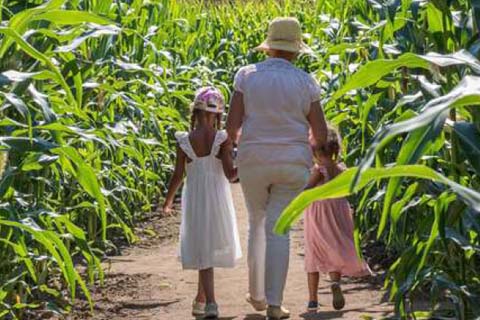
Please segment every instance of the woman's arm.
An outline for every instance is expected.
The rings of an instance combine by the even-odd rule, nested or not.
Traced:
[[[307,119],[310,125],[312,134],[313,137],[317,146],[323,146],[326,142],[328,131],[324,113],[321,106],[319,100],[311,103],[310,111],[308,115],[307,114]]]
[[[230,105],[230,109],[228,115],[226,125],[226,129],[230,139],[234,143],[238,143],[239,135],[240,130],[243,122],[244,115],[245,109],[244,111],[244,106],[243,93],[239,92],[240,91],[235,91],[232,97]]]
[[[316,187],[324,177],[323,177],[322,173],[318,170],[312,170],[312,171],[307,184],[304,188],[304,190],[306,190],[311,189]]]
[[[233,151],[233,144],[231,140],[227,139],[221,146],[219,155],[222,162],[223,168],[225,175],[229,181],[234,181],[237,177],[237,171],[234,167],[233,159],[232,155]]]
[[[163,211],[167,214],[171,212],[175,195],[183,180],[185,172],[185,166],[187,158],[185,154],[178,145],[177,147],[176,156],[176,162],[174,172],[170,180],[168,190],[163,207]]]

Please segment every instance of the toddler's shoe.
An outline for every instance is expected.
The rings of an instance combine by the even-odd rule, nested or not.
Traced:
[[[336,310],[340,310],[344,308],[345,304],[345,299],[341,288],[339,283],[333,283],[331,286],[331,290],[333,298],[332,303],[334,309]]]
[[[218,307],[216,303],[208,303],[205,307],[205,312],[203,318],[206,319],[214,319],[218,318],[219,313],[218,312]]]
[[[290,312],[286,309],[281,306],[268,306],[267,311],[267,320],[273,320],[288,319],[290,316]]]
[[[246,301],[257,311],[263,311],[267,309],[266,301],[264,300],[254,300],[248,292],[246,296]]]
[[[193,300],[192,305],[192,315],[195,316],[203,316],[205,312],[206,303],[197,302],[196,300]]]
[[[310,312],[317,312],[319,304],[318,305],[318,301],[309,301],[307,306],[307,310]]]

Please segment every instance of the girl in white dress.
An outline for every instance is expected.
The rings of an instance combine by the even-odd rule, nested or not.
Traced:
[[[184,269],[190,269],[199,270],[198,292],[192,306],[193,315],[208,318],[218,318],[218,309],[214,294],[214,267],[233,268],[236,260],[241,257],[241,251],[232,196],[229,182],[236,179],[236,170],[233,165],[232,153],[233,149],[232,143],[228,138],[226,131],[220,130],[221,118],[225,105],[223,96],[216,88],[208,87],[197,91],[192,107],[192,127],[190,132],[177,132],[175,135],[178,142],[175,170],[169,184],[169,188],[163,208],[165,213],[170,213],[176,192],[181,184],[186,170],[187,178],[183,188],[182,197],[182,219],[180,231],[180,257]]]

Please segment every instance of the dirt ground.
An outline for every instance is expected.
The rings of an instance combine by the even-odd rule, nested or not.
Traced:
[[[86,303],[81,303],[76,306],[69,319],[73,320],[82,319],[133,319],[137,320],[194,319],[191,315],[191,302],[195,294],[197,279],[196,272],[182,270],[177,258],[177,233],[173,230],[178,230],[179,216],[158,219],[141,227],[146,239],[138,244],[123,251],[121,256],[113,256],[105,263],[106,269],[105,286],[92,288],[92,296],[96,302],[94,315],[90,317]],[[290,266],[285,295],[285,306],[291,310],[293,319],[380,319],[392,314],[393,307],[386,300],[385,292],[381,290],[381,282],[378,277],[367,280],[356,280],[346,279],[343,287],[347,301],[345,309],[337,312],[332,308],[328,282],[322,280],[319,290],[321,306],[318,313],[312,314],[304,312],[307,298],[307,289],[306,276],[303,270],[303,256],[301,226],[292,232],[292,244]],[[256,320],[265,319],[264,314],[255,312],[244,300],[247,289],[246,243],[247,227],[247,215],[241,190],[238,184],[233,186],[234,199],[237,212],[238,222],[244,256],[235,269],[216,269],[216,294],[219,305],[221,320]]]

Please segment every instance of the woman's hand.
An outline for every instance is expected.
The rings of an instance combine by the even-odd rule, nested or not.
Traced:
[[[238,183],[240,181],[238,175],[238,168],[235,167],[233,170],[233,175],[229,180],[230,183],[235,184],[233,183]]]

